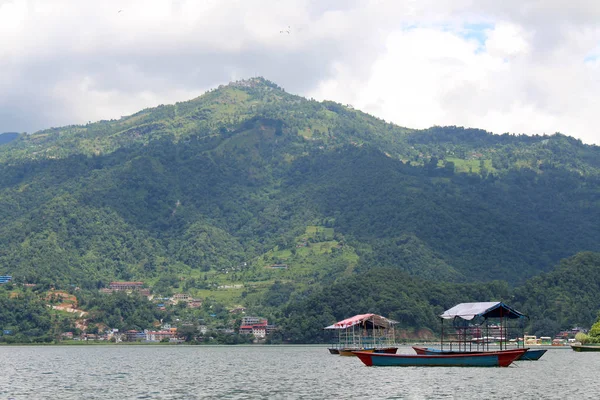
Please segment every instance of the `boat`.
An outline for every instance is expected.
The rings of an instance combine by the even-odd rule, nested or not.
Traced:
[[[339,349],[339,353],[337,353],[341,356],[356,356],[355,352],[363,352],[374,353],[376,349],[364,349],[350,348],[347,348],[343,349]]]
[[[331,344],[328,348],[330,354],[338,354],[342,356],[354,356],[353,351],[362,351],[395,354],[399,348],[395,346],[395,337],[394,326],[397,322],[389,319],[382,316],[370,313],[371,314],[361,314],[348,318],[326,327],[323,329],[335,331],[338,337],[338,342]]]
[[[572,344],[570,345],[573,350],[577,352],[600,352],[600,344],[589,345],[577,344]]]
[[[444,350],[432,348],[414,346],[412,347],[417,354],[428,355],[445,354],[443,355],[458,354],[469,354],[486,353],[489,351],[460,351]],[[547,349],[538,349],[534,350],[526,348],[526,352],[517,360],[524,361],[531,361],[538,360],[546,353]],[[496,352],[502,352],[511,351],[513,350],[500,350]]]
[[[384,347],[382,348],[375,348],[374,353],[397,354],[398,347]]]
[[[366,366],[415,366],[432,367],[436,366],[473,367],[507,367],[514,361],[525,353],[526,349],[516,349],[499,352],[492,352],[469,354],[431,355],[407,354],[389,354],[362,352],[358,351],[354,353]]]
[[[338,349],[338,354],[342,356],[355,356],[357,351],[375,353],[396,354],[398,347],[378,347],[374,348],[362,348],[364,349],[352,348]],[[330,351],[331,353],[331,348]]]
[[[518,360],[523,361],[534,361],[538,360],[546,353],[547,349],[528,349],[525,354],[518,359]]]

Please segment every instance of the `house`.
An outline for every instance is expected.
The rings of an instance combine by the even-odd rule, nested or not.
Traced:
[[[134,341],[145,340],[147,335],[143,332],[135,330],[129,330],[125,332],[125,336],[127,340],[132,342]]]
[[[138,290],[142,289],[143,286],[143,282],[122,282],[117,281],[109,283],[109,288],[113,290],[114,291],[131,291]]]
[[[254,325],[252,328],[252,334],[257,338],[265,338],[266,336],[266,324],[264,325]]]
[[[149,288],[143,288],[143,282],[114,281],[110,283],[108,288],[104,288],[100,289],[100,293],[109,294],[115,292],[124,292],[129,293],[136,292],[143,296],[147,297],[151,296]]]
[[[277,330],[277,327],[278,326],[270,324],[272,325],[266,325],[266,335],[268,335],[272,333],[276,330]]]
[[[264,321],[266,324],[267,320],[265,319],[260,317],[248,316],[244,316],[241,321],[241,325],[252,325],[261,323]]]
[[[199,308],[203,305],[202,300],[198,299],[193,299],[187,303],[189,309],[190,308]]]
[[[239,329],[239,334],[242,335],[252,334],[253,332],[253,326],[251,325],[241,325]]]
[[[288,269],[288,265],[286,264],[273,264],[269,266],[268,267],[268,268],[275,269]]]
[[[182,301],[184,302],[188,302],[192,300],[191,296],[188,294],[180,293],[176,293],[178,294],[174,294],[170,299],[170,302],[175,305]]]
[[[176,328],[172,328],[168,330],[154,331],[146,331],[145,334],[145,339],[146,341],[155,342],[159,342],[164,339],[176,339],[177,335],[177,331]]]
[[[9,282],[12,281],[12,276],[4,275],[5,276],[0,276],[0,284],[4,284]]]
[[[239,334],[242,335],[252,334],[257,338],[264,338],[271,333],[276,329],[275,325],[269,325],[268,320],[263,318],[257,317],[247,316],[249,317],[243,317],[239,330]]]

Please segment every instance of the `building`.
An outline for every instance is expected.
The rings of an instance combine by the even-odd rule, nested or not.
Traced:
[[[189,309],[190,308],[199,308],[203,305],[202,300],[197,299],[193,299],[187,303]]]
[[[138,290],[142,289],[143,286],[143,282],[122,282],[117,281],[109,283],[109,288],[113,290],[114,291],[131,291]]]
[[[189,294],[181,293],[176,293],[178,294],[175,294],[170,298],[170,302],[175,305],[176,304],[177,304],[180,302],[188,302],[192,300],[191,296]]]
[[[177,328],[171,328],[167,330],[155,331],[145,331],[145,340],[152,342],[159,342],[164,339],[168,339],[169,340],[177,338]]]
[[[133,330],[129,330],[125,332],[125,336],[127,340],[131,342],[141,340],[145,340],[146,338],[146,333],[144,332]]]
[[[115,292],[124,292],[129,293],[136,292],[143,296],[150,297],[150,289],[146,288],[143,288],[143,282],[126,282],[116,281],[110,283],[108,288],[103,288],[99,290],[102,293],[109,294]]]
[[[5,276],[0,276],[0,284],[4,284],[9,282],[12,281],[12,276],[4,275]]]
[[[244,316],[241,321],[241,325],[251,325],[258,324],[264,322],[266,323],[267,321],[266,319],[259,317],[248,316]]]
[[[264,338],[271,333],[276,329],[276,325],[269,325],[267,319],[256,317],[243,317],[241,325],[239,329],[239,335],[246,335],[251,334],[260,339]]]
[[[251,326],[253,325],[241,325],[239,329],[239,334],[242,335],[247,335],[252,334],[253,327]]]
[[[272,333],[277,329],[276,325],[266,325],[266,335],[268,335]]]
[[[267,325],[266,324],[264,325],[254,325],[252,328],[252,334],[257,338],[265,338],[266,336],[266,329]]]

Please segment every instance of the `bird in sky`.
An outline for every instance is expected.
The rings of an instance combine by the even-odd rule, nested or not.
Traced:
[[[121,8],[120,11],[119,9],[117,13],[121,13],[123,11]]]
[[[287,29],[283,30],[280,31],[280,34],[285,33],[290,34],[290,30],[291,30],[290,26],[288,26]]]

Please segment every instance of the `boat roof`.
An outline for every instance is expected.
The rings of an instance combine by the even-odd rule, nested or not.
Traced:
[[[507,305],[501,302],[474,302],[472,303],[461,303],[451,308],[440,315],[440,318],[445,319],[461,318],[467,320],[471,320],[477,317],[490,318],[505,318],[514,319],[527,317],[527,316]]]
[[[348,318],[326,327],[323,329],[344,329],[360,324],[364,323],[365,327],[370,328],[376,327],[379,328],[388,328],[392,325],[397,323],[397,322],[376,314],[368,313],[370,314],[361,314]]]

